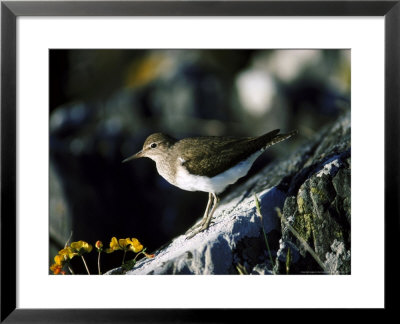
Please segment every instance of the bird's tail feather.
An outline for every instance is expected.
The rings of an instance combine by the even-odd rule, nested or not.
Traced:
[[[279,130],[275,130],[262,136],[262,137],[271,138],[266,142],[266,146],[262,148],[264,149],[264,150],[271,146],[287,139],[298,133],[297,129],[286,134],[278,134],[279,132]]]

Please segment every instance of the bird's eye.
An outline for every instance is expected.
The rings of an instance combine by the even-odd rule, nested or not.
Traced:
[[[156,148],[157,146],[157,144],[155,143],[153,143],[149,146],[152,148]]]

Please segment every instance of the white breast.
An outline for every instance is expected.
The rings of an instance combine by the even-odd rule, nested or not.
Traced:
[[[254,162],[257,158],[263,151],[259,151],[250,156],[248,159],[239,163],[233,167],[218,175],[211,178],[203,176],[193,175],[189,174],[187,170],[183,166],[179,165],[174,184],[180,188],[184,190],[193,191],[200,191],[218,193],[222,192],[227,186],[236,182],[240,178],[246,175]]]

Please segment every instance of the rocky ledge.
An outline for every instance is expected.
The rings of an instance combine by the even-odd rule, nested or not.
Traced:
[[[139,260],[133,269],[127,271],[120,268],[109,271],[108,274],[239,274],[350,274],[351,226],[351,189],[351,139],[350,112],[347,112],[333,124],[323,129],[294,153],[270,164],[257,174],[232,190],[222,200],[216,210],[210,228],[188,240],[183,234],[155,252],[155,258]],[[256,194],[260,202],[261,218],[257,212],[255,201]]]

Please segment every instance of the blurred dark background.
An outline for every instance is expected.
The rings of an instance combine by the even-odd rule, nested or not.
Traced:
[[[113,235],[118,238],[137,237],[150,253],[183,232],[203,214],[208,197],[207,193],[184,191],[167,183],[157,172],[153,160],[141,159],[122,165],[121,160],[140,150],[147,136],[155,132],[165,132],[177,138],[202,135],[224,135],[257,136],[277,128],[283,131],[299,129],[299,136],[269,150],[258,159],[249,174],[254,174],[274,158],[282,158],[303,141],[311,137],[322,126],[333,121],[345,110],[350,108],[350,50],[50,50],[50,182],[49,228],[50,232],[50,263],[59,249],[63,247],[72,230],[72,241],[83,240],[93,244],[99,239],[107,247]],[[102,264],[105,271],[121,264],[122,252],[103,256]],[[89,265],[95,273],[96,267],[96,252],[87,256]],[[79,263],[73,260],[77,272],[83,271]]]

